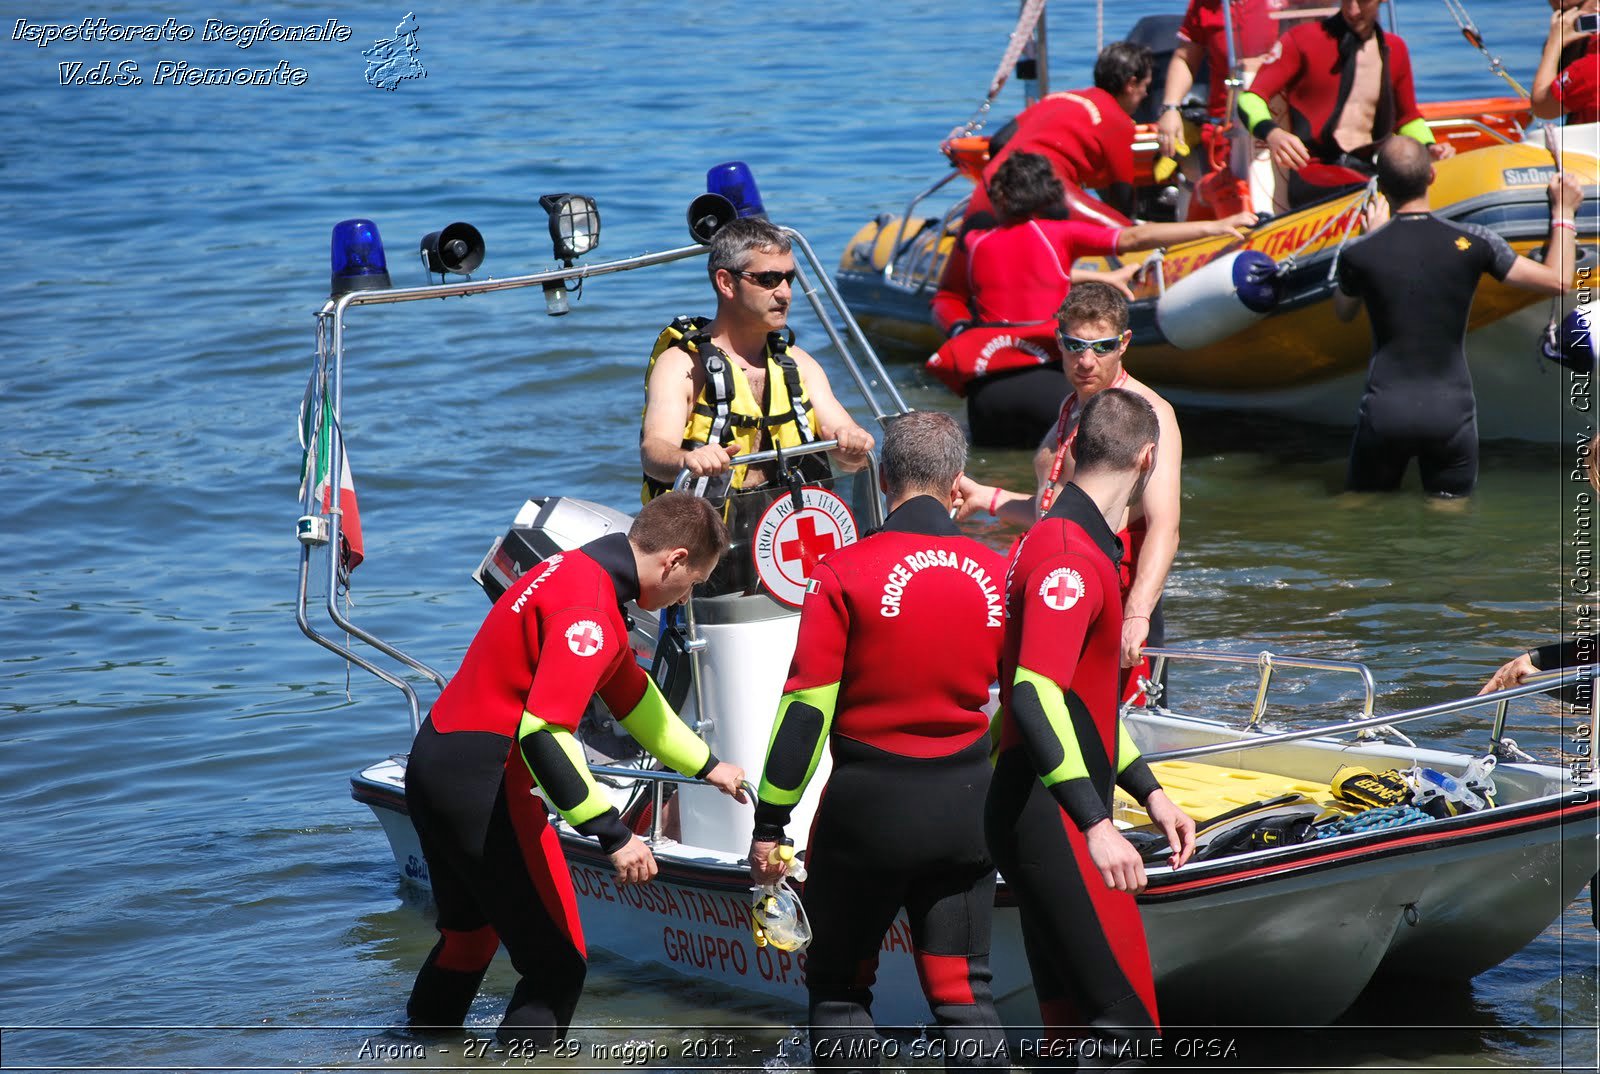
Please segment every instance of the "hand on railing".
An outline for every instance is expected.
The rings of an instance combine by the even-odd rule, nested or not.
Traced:
[[[829,439],[815,441],[792,448],[785,449],[780,453],[785,460],[793,459],[802,456],[831,451],[840,446],[838,440]],[[737,456],[736,464],[740,466],[757,466],[776,461],[780,454],[776,449]],[[685,466],[679,473],[672,485],[674,490],[683,490],[689,487],[696,477],[701,475]]]
[[[742,803],[747,801],[744,788],[748,785],[742,768],[730,762],[723,761],[718,763],[704,778],[705,782],[715,787],[723,793]]]

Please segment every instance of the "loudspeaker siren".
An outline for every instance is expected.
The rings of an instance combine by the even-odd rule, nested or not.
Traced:
[[[459,221],[424,236],[421,242],[421,255],[429,272],[443,275],[448,273],[468,274],[481,264],[485,255],[485,244],[481,233],[471,224]]]
[[[715,193],[706,193],[695,198],[688,208],[687,221],[691,237],[700,244],[707,244],[719,229],[739,216],[738,209],[733,202],[723,195]]]

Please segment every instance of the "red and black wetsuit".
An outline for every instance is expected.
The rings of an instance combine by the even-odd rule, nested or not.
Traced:
[[[1425,490],[1435,495],[1464,495],[1474,488],[1479,467],[1474,391],[1465,353],[1465,337],[1475,289],[1484,273],[1503,281],[1518,257],[1504,238],[1480,226],[1443,221],[1428,213],[1398,213],[1388,224],[1350,244],[1339,258],[1338,289],[1363,299],[1372,329],[1374,351],[1358,413],[1347,473],[1347,488],[1357,491],[1384,491],[1398,488],[1411,458],[1416,456]]]
[[[500,1030],[502,1038],[549,1042],[568,1028],[586,975],[586,950],[571,879],[545,803],[612,853],[632,836],[591,778],[573,734],[596,691],[629,732],[679,772],[702,777],[718,763],[709,750],[674,714],[630,650],[625,603],[640,595],[635,560],[626,534],[612,534],[539,563],[498,599],[413,743],[406,771],[406,802],[427,862],[441,936],[417,977],[407,1008],[414,1025],[460,1026],[498,945],[503,943],[520,977]]]
[[[1371,175],[1374,148],[1395,132],[1411,134],[1425,142],[1433,141],[1416,102],[1411,63],[1405,41],[1374,26],[1381,66],[1379,93],[1368,145],[1341,147],[1334,136],[1355,82],[1359,56],[1365,43],[1337,13],[1317,22],[1298,25],[1280,38],[1272,60],[1259,70],[1238,110],[1256,138],[1264,139],[1276,123],[1263,110],[1252,113],[1243,102],[1253,97],[1263,103],[1282,93],[1287,107],[1290,130],[1299,137],[1314,160]],[[1288,193],[1291,205],[1298,206],[1335,192],[1340,187],[1312,184],[1297,171],[1289,174]]]
[[[985,188],[1006,158],[1018,151],[1036,153],[1048,159],[1057,177],[1065,184],[1100,190],[1111,207],[1125,216],[1132,216],[1135,174],[1133,148],[1135,122],[1111,94],[1097,87],[1050,94],[1018,114],[1008,137],[983,170],[982,183],[975,188],[966,215],[993,211]]]
[[[804,898],[815,938],[806,955],[814,1058],[819,1066],[873,1067],[871,993],[882,939],[902,906],[908,914],[920,980],[945,1040],[949,1066],[1006,1066],[1007,1056],[992,999],[989,949],[995,874],[985,846],[982,816],[989,775],[986,703],[998,672],[1003,626],[1003,558],[959,532],[937,500],[921,495],[898,506],[878,532],[827,555],[815,570],[802,609],[797,646],[773,731],[756,808],[756,838],[778,839],[827,745],[835,762],[808,843]]]
[[[1259,70],[1249,91],[1265,100],[1283,93],[1293,131],[1315,159],[1334,163],[1346,150],[1332,139],[1354,83],[1356,57],[1364,43],[1338,13],[1318,22],[1298,25],[1280,38],[1277,56]],[[1416,100],[1409,50],[1399,35],[1386,34],[1381,27],[1374,27],[1383,69],[1371,136],[1373,145],[1422,116]],[[1252,130],[1257,137],[1264,137],[1268,128]]]
[[[1144,930],[1133,895],[1109,889],[1089,857],[1084,831],[1109,817],[1116,784],[1143,803],[1159,785],[1118,719],[1118,682],[1122,616],[1116,564],[1121,548],[1092,499],[1069,482],[1047,515],[1027,533],[1011,564],[1006,581],[1006,637],[1000,679],[1003,716],[996,767],[987,804],[986,825],[990,849],[1017,902],[1043,1023],[1065,1036],[1096,1037],[1105,1056],[1158,1032],[1156,1001]]]
[[[1122,229],[1070,220],[1034,218],[1012,225],[964,230],[946,265],[933,304],[934,318],[946,331],[959,320],[973,320],[979,325],[1050,325],[1071,289],[1071,267],[1078,257],[1115,254]],[[980,371],[964,356],[974,348],[957,336],[942,347],[935,357],[955,368],[956,377],[966,371],[967,414],[975,443],[981,446],[1033,446],[1044,436],[1069,388],[1054,344],[1040,350],[1055,359],[1042,363],[1020,347],[1006,349],[1015,362],[994,364],[994,372]]]

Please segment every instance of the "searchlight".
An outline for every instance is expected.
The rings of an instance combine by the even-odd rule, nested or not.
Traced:
[[[600,233],[600,219],[595,200],[583,195],[561,193],[540,196],[539,202],[549,216],[549,227],[555,255],[567,267],[571,267],[575,260],[597,247]],[[547,281],[543,286],[549,316],[560,316],[570,311],[564,280]]]

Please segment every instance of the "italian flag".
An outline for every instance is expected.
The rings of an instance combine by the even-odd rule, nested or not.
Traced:
[[[300,439],[305,452],[302,464],[301,498],[305,497],[307,481],[314,481],[314,494],[322,511],[327,514],[332,508],[331,471],[334,415],[326,391],[316,394],[310,385],[301,408]],[[341,443],[340,456],[341,563],[346,575],[364,560],[364,548],[357,499],[348,455]]]

